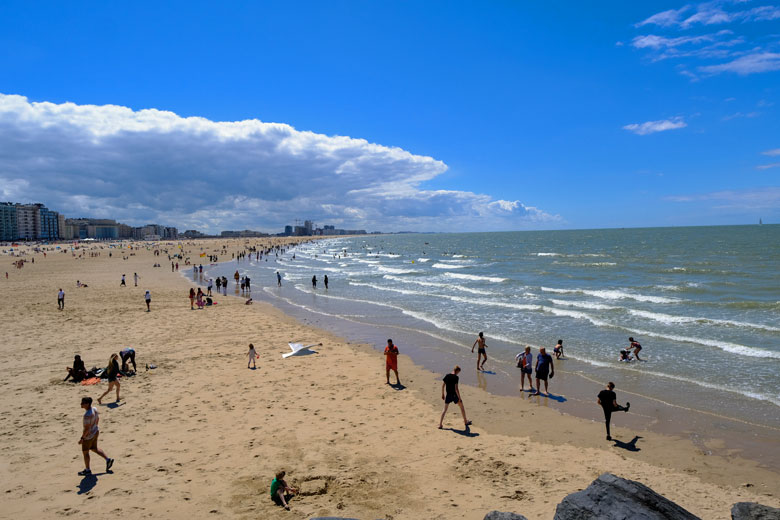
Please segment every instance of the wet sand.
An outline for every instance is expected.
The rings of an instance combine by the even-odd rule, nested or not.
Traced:
[[[0,307],[5,325],[0,361],[13,375],[0,381],[3,516],[19,518],[46,518],[88,513],[130,518],[162,517],[295,518],[328,515],[362,518],[479,518],[492,509],[521,512],[531,519],[552,517],[556,504],[567,494],[583,488],[604,471],[643,482],[703,518],[726,518],[732,503],[748,499],[779,507],[778,474],[742,457],[710,454],[694,441],[628,427],[623,414],[616,414],[613,436],[622,443],[606,443],[602,424],[560,413],[539,400],[489,394],[478,387],[460,387],[473,427],[464,432],[459,415],[450,411],[443,432],[435,429],[441,409],[440,376],[414,365],[407,355],[399,359],[403,390],[385,386],[383,356],[370,345],[354,344],[261,303],[248,306],[239,298],[215,297],[218,306],[191,312],[187,295],[191,284],[170,269],[168,260],[142,248],[127,258],[102,256],[75,259],[69,254],[35,255],[36,263],[12,270],[10,257],[3,257],[11,277],[0,279],[4,295]],[[87,366],[104,366],[110,354],[126,346],[136,348],[140,374],[123,381],[120,406],[100,406],[101,446],[117,461],[111,474],[103,474],[101,460],[93,457],[94,479],[75,475],[82,467],[79,445],[82,395],[99,396],[107,384],[85,387],[61,382],[75,353],[80,353]],[[271,504],[267,491],[275,470],[286,468],[289,481],[303,490],[288,513]],[[289,341],[324,342],[316,355],[281,359]],[[250,341],[259,351],[258,370],[247,370],[245,354]],[[184,245],[190,251],[216,249],[228,240]],[[57,311],[56,292],[60,286],[66,290],[65,311]],[[146,313],[143,292],[152,292],[152,312]],[[245,241],[232,240],[229,252],[238,251]],[[120,274],[127,273],[128,287],[119,287]],[[76,289],[76,278],[89,283],[88,289]],[[140,274],[139,287],[133,287],[132,272]],[[147,362],[159,367],[145,372]]]

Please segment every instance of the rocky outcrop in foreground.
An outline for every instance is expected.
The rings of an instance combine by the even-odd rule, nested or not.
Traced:
[[[732,520],[780,520],[780,509],[767,506],[752,502],[740,502],[733,505],[731,511]]]

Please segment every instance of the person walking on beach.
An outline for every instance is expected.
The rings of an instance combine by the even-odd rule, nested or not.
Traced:
[[[524,383],[527,376],[529,384],[529,388],[532,393],[534,390],[532,377],[533,369],[533,356],[530,346],[526,346],[524,352],[522,352],[515,357],[518,359],[518,365],[521,369],[521,391],[524,391]]]
[[[454,403],[459,405],[466,430],[473,422],[467,419],[465,410],[462,399],[460,396],[458,387],[459,379],[460,367],[456,365],[451,373],[446,375],[443,379],[442,390],[442,400],[444,400],[445,404],[440,420],[439,429],[443,429],[443,421],[450,403]]]
[[[59,289],[57,300],[58,302],[58,309],[60,310],[64,310],[64,302],[65,294],[62,288]]]
[[[207,288],[207,294],[208,296],[212,296],[213,280],[213,278],[209,278]]]
[[[281,275],[278,270],[276,273],[278,287],[281,287],[282,285],[282,279]]]
[[[256,368],[256,359],[260,356],[258,356],[254,346],[251,342],[249,345],[249,350],[247,355],[248,359],[248,368],[253,367],[251,368]]]
[[[150,312],[150,306],[151,298],[150,291],[148,290],[146,290],[144,297],[147,308],[147,312]]]
[[[194,309],[195,291],[194,288],[191,288],[189,292],[189,297],[191,304],[191,310],[195,310]]]
[[[478,346],[477,370],[484,370],[484,364],[487,360],[486,350],[487,346],[485,343],[483,332],[479,332],[477,338],[472,346],[472,353],[474,352],[474,348]],[[480,364],[480,360],[482,360],[481,366]]]
[[[554,368],[552,356],[546,353],[546,349],[542,346],[537,357],[535,370],[536,372],[536,383],[537,387],[535,396],[541,394],[540,390],[541,390],[540,382],[544,380],[545,394],[549,396],[548,385],[548,373],[551,379],[554,375]]]
[[[136,272],[135,274],[134,272],[134,286],[138,287],[138,281],[139,277]]]
[[[220,293],[221,283],[221,277],[218,276],[216,279],[216,283],[217,293]]]
[[[615,411],[621,411],[628,412],[631,404],[627,402],[625,407],[618,405],[616,399],[616,395],[614,391],[615,384],[613,382],[609,382],[604,390],[603,390],[598,394],[597,399],[598,404],[602,407],[605,416],[606,434],[607,432],[606,440],[610,441],[612,440],[610,430],[611,414]]]
[[[102,398],[106,396],[112,389],[116,388],[116,402],[120,402],[120,384],[117,378],[119,374],[120,370],[119,364],[117,360],[120,357],[115,353],[110,357],[107,369],[107,375],[109,384],[108,388],[98,399],[98,403],[102,405]]]
[[[96,453],[106,460],[106,472],[109,472],[115,460],[108,457],[103,450],[98,447],[99,427],[99,417],[98,410],[92,406],[92,397],[83,397],[81,400],[81,408],[85,410],[83,418],[83,430],[82,435],[78,442],[81,446],[85,465],[85,469],[77,474],[81,476],[88,476],[92,474],[90,467],[90,457],[89,452],[92,451]]]
[[[237,269],[234,274],[234,279],[237,286],[239,285],[240,274],[239,273]]]
[[[396,386],[400,386],[400,381],[398,373],[398,359],[399,350],[393,343],[392,339],[388,339],[386,349],[385,347],[384,353],[386,360],[386,379],[388,386],[390,383],[389,377],[391,369],[395,373],[396,379]]]
[[[554,348],[554,352],[556,359],[560,359],[563,354],[563,345],[562,347],[563,340],[559,339],[557,344]]]
[[[249,276],[246,276],[245,279],[245,284],[246,292],[249,293],[251,292],[251,281]]]
[[[223,275],[222,279],[223,295],[226,295],[227,291],[227,283],[228,281],[226,277],[224,276]]]
[[[326,291],[328,288],[329,280],[327,275],[325,275],[324,278],[324,284]]]
[[[637,360],[638,361],[643,361],[639,356],[639,351],[642,351],[642,346],[638,343],[640,342],[635,341],[633,337],[629,337],[630,346],[628,350],[633,349],[634,356]]]
[[[313,288],[316,289],[317,281],[316,275],[314,275],[311,280]]]
[[[122,274],[120,286],[126,286],[125,275],[126,274]]]

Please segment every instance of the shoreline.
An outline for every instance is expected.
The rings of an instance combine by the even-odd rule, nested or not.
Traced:
[[[441,367],[442,374],[446,373],[457,363],[464,369],[461,375],[462,383],[478,388],[493,396],[502,396],[525,401],[536,406],[549,406],[564,415],[602,424],[603,420],[601,410],[595,403],[596,395],[608,380],[598,381],[595,375],[583,373],[578,366],[584,362],[572,359],[556,361],[556,378],[550,384],[551,398],[519,394],[519,372],[513,363],[491,357],[489,373],[472,373],[473,355],[467,351],[438,353],[435,333],[421,340],[421,336],[430,334],[423,330],[412,332],[391,324],[368,324],[301,306],[282,296],[271,295],[275,287],[266,292],[261,285],[253,294],[257,301],[264,301],[299,319],[325,329],[353,343],[368,342],[381,352],[385,337],[395,337],[396,344],[424,369],[436,373],[435,367]],[[635,430],[648,431],[689,442],[693,448],[707,454],[730,458],[738,455],[771,472],[780,471],[780,451],[776,450],[778,429],[770,425],[759,424],[704,409],[696,409],[662,400],[654,396],[626,390],[618,385],[617,389],[619,401],[631,400],[633,406],[632,413],[618,418],[620,423]],[[426,343],[433,345],[422,349],[405,346]],[[495,375],[496,363],[500,365],[499,374]],[[239,270],[244,266],[236,264]]]
[[[492,509],[515,511],[531,518],[550,518],[558,501],[607,471],[642,482],[703,518],[724,518],[735,501],[752,500],[778,507],[777,474],[739,457],[702,456],[689,441],[651,433],[644,434],[636,451],[603,446],[603,425],[464,385],[461,389],[473,427],[470,435],[435,429],[441,409],[439,375],[415,365],[401,350],[400,373],[406,389],[398,392],[384,385],[384,360],[372,345],[351,343],[313,324],[306,324],[261,301],[246,307],[242,300],[224,298],[218,307],[195,313],[185,306],[188,284],[163,269],[152,269],[153,256],[143,249],[126,261],[105,256],[73,261],[69,255],[36,263],[4,282],[12,297],[0,302],[0,310],[12,320],[6,346],[0,349],[0,360],[18,369],[17,377],[2,381],[3,449],[7,462],[0,467],[6,482],[7,513],[29,518],[101,508],[132,519],[153,515],[201,517],[210,512],[232,518],[305,518],[318,515],[411,518],[480,518]],[[160,367],[123,382],[124,405],[100,408],[103,448],[118,460],[112,475],[100,475],[94,487],[82,491],[78,476],[80,455],[75,444],[81,415],[76,401],[87,389],[60,382],[73,352],[80,352],[90,366],[127,343],[138,348],[139,366],[152,361]],[[266,497],[272,471],[280,467],[309,493],[293,500],[293,513],[278,510]],[[280,359],[292,339],[326,343],[316,356]],[[241,359],[249,340],[259,346],[258,371],[246,370]],[[142,279],[138,287],[118,288],[118,273],[137,270]],[[58,314],[53,296],[59,283],[66,287],[66,310]],[[146,314],[141,297],[146,284],[153,291],[152,312]],[[613,436],[623,439],[635,433],[626,429],[620,415]],[[460,417],[450,410],[444,426],[457,428]],[[76,277],[89,281],[89,289],[74,289]],[[64,458],[65,464],[45,464],[51,456]],[[103,392],[105,383],[87,391]],[[230,247],[243,247],[239,238]]]

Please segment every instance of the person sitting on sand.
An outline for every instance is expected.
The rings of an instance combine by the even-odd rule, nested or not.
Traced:
[[[611,441],[610,426],[612,412],[617,411],[621,411],[628,412],[631,404],[627,402],[625,407],[618,405],[616,401],[616,395],[614,391],[615,384],[613,382],[609,382],[604,390],[599,393],[597,399],[598,404],[602,407],[605,417],[606,431],[607,433],[606,440]]]
[[[443,379],[442,392],[442,398],[445,402],[445,406],[440,419],[439,429],[443,429],[443,421],[450,403],[454,403],[459,405],[466,430],[473,422],[467,419],[465,410],[462,399],[460,396],[458,387],[460,367],[456,365],[451,373],[446,375]]]
[[[102,398],[106,396],[113,388],[116,388],[116,402],[120,402],[120,382],[117,380],[120,370],[118,361],[119,355],[115,353],[110,357],[106,375],[109,383],[108,389],[98,398],[98,403],[102,405]]]
[[[245,301],[245,305],[252,305],[253,303],[253,299],[250,297]]]
[[[84,363],[80,356],[81,355],[75,355],[72,367],[67,367],[68,374],[63,381],[67,381],[70,377],[74,382],[79,382],[86,378],[87,374]]]
[[[296,489],[289,486],[284,479],[286,472],[284,471],[279,471],[271,482],[270,493],[272,501],[278,505],[283,507],[287,510],[291,510],[288,501],[299,491]]]
[[[563,354],[563,345],[562,347],[563,340],[559,339],[557,344],[554,348],[554,354],[556,358],[556,360],[561,358]]]

